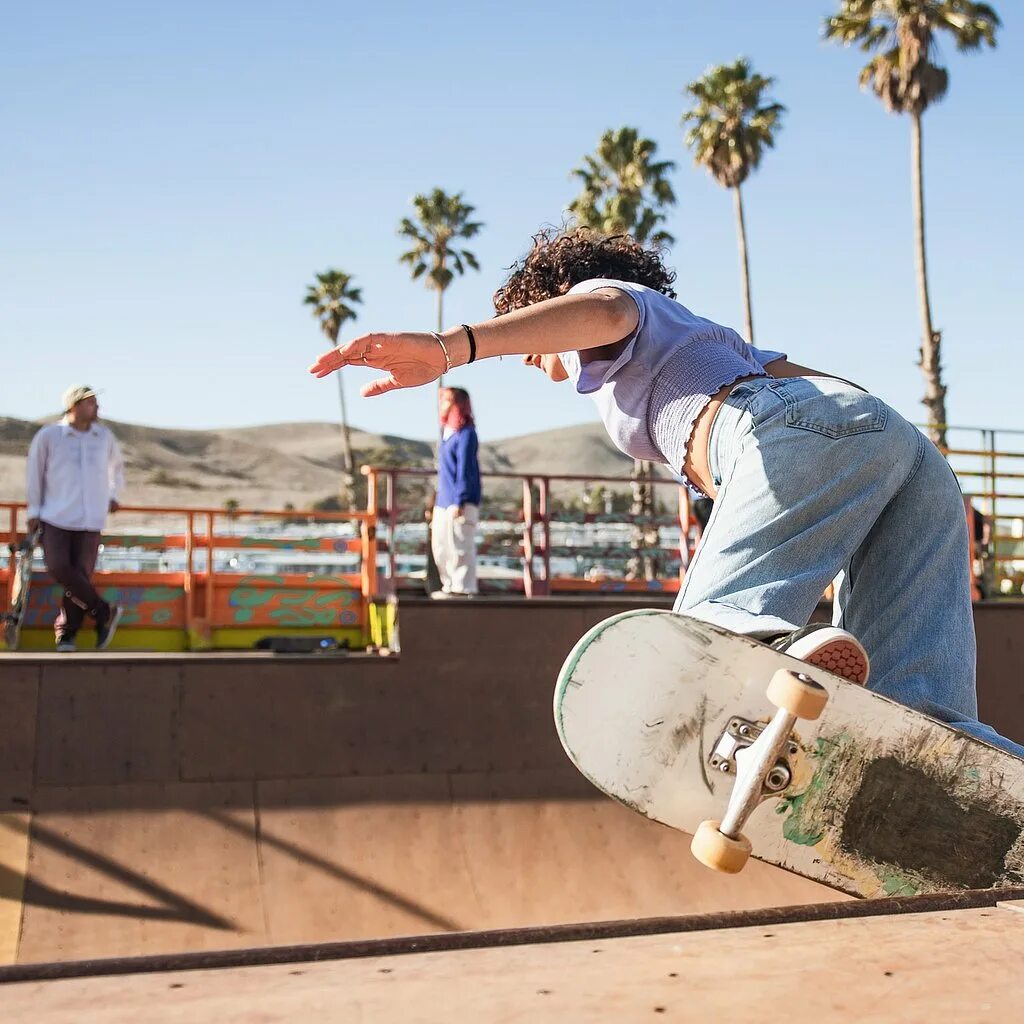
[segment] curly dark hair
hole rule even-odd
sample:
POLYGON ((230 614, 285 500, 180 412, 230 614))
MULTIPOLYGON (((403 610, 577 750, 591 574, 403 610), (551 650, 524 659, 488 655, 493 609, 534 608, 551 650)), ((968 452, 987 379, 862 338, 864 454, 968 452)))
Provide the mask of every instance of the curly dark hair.
POLYGON ((664 266, 660 249, 647 248, 627 234, 606 236, 587 228, 564 230, 549 228, 535 234, 530 252, 511 267, 508 277, 493 297, 494 310, 499 315, 548 299, 566 294, 574 285, 589 279, 604 278, 645 285, 674 299, 677 295, 671 286, 676 274, 664 266))

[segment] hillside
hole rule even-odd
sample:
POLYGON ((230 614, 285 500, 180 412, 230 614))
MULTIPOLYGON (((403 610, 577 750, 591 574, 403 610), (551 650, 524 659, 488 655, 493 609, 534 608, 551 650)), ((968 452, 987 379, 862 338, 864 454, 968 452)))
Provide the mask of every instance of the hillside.
MULTIPOLYGON (((121 441, 126 463, 125 504, 221 507, 226 500, 235 499, 242 507, 281 508, 287 503, 303 509, 336 493, 341 462, 339 426, 325 422, 288 423, 218 430, 187 430, 158 428, 106 421, 121 441)), ((612 447, 600 424, 595 423, 481 443, 481 464, 484 472, 510 472, 627 475, 632 462, 612 447)), ((25 460, 28 444, 41 423, 0 417, 0 500, 24 500, 25 491, 25 460)), ((433 446, 426 442, 353 430, 352 441, 358 462, 429 467, 433 465, 433 446)), ((496 481, 487 486, 489 495, 519 495, 520 484, 511 481, 502 487, 496 481)), ((578 493, 579 484, 564 489, 578 493)))

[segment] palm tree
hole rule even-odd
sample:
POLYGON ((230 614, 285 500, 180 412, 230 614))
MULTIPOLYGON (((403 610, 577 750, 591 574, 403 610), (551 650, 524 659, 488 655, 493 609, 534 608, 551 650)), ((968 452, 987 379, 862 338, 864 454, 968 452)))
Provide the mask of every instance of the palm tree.
MULTIPOLYGON (((674 241, 673 235, 663 229, 655 230, 666 218, 665 209, 676 202, 674 191, 666 176, 675 166, 674 161, 654 161, 657 145, 653 140, 641 138, 636 128, 622 127, 602 134, 595 153, 583 157, 583 166, 570 172, 582 181, 583 191, 567 208, 579 225, 607 235, 628 234, 640 242, 667 245, 674 241)), ((632 515, 643 516, 651 513, 653 488, 646 482, 654 472, 649 461, 634 459, 632 515)), ((632 543, 637 552, 629 571, 638 578, 653 578, 653 563, 647 552, 648 540, 642 528, 636 527, 632 543)))
POLYGON ((737 223, 747 336, 749 342, 754 343, 748 254, 741 185, 759 165, 765 149, 773 147, 784 109, 781 104, 763 101, 764 94, 775 80, 753 73, 749 61, 743 57, 731 64, 710 68, 703 77, 689 84, 685 90, 696 102, 696 106, 682 117, 682 124, 693 123, 686 137, 686 144, 694 151, 695 163, 706 168, 719 185, 733 190, 737 223))
POLYGON ((927 409, 931 439, 940 446, 946 446, 946 412, 940 360, 941 332, 934 329, 927 280, 922 158, 922 115, 930 105, 944 97, 948 87, 948 72, 934 63, 937 33, 948 32, 961 52, 979 49, 983 43, 995 47, 995 32, 1001 21, 991 6, 966 0, 841 0, 839 13, 825 20, 824 37, 845 45, 858 44, 862 51, 875 54, 860 73, 860 86, 872 89, 889 112, 911 115, 912 185, 916 240, 916 267, 923 334, 919 362, 926 382, 923 403, 927 409))
MULTIPOLYGON (((312 307, 312 315, 318 320, 331 348, 336 347, 342 326, 347 321, 358 317, 353 305, 362 302, 361 289, 352 286, 352 276, 338 270, 330 269, 316 275, 316 283, 309 286, 303 302, 312 307)), ((343 454, 343 500, 350 505, 353 499, 355 479, 354 462, 344 389, 343 374, 337 373, 337 377, 340 407, 343 454)))
MULTIPOLYGON (((451 196, 436 187, 429 195, 417 195, 411 200, 416 212, 416 219, 402 218, 398 234, 413 243, 412 248, 401 255, 400 261, 410 265, 414 281, 425 274, 427 287, 437 291, 437 331, 443 330, 443 295, 456 273, 462 276, 467 266, 479 271, 479 263, 473 253, 456 245, 459 240, 473 238, 483 225, 470 219, 476 208, 463 202, 462 192, 451 196)), ((443 376, 438 382, 439 392, 443 385, 443 376)))
POLYGON ((579 224, 607 235, 630 234, 638 241, 670 245, 675 239, 667 231, 654 229, 667 218, 664 209, 676 202, 672 187, 665 175, 676 167, 672 161, 653 162, 657 146, 653 140, 640 138, 636 128, 624 127, 603 133, 595 153, 584 157, 584 166, 571 172, 583 182, 583 192, 567 207, 579 224))

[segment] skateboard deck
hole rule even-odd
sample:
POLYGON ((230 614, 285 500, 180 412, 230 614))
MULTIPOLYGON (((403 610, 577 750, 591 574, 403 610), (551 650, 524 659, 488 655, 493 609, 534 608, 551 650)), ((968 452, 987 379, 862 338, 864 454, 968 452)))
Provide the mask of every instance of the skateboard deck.
POLYGON ((20 642, 20 633, 27 609, 31 584, 34 553, 39 536, 38 531, 27 536, 16 546, 12 545, 10 567, 14 575, 14 581, 9 609, 3 616, 4 639, 8 650, 17 650, 20 642))
POLYGON ((603 792, 649 818, 692 835, 706 819, 724 820, 734 785, 751 757, 743 752, 777 712, 765 693, 780 668, 798 672, 828 695, 818 720, 796 720, 768 777, 742 830, 756 857, 849 894, 872 897, 1020 885, 1024 882, 1024 760, 845 680, 744 637, 689 617, 658 610, 637 610, 602 621, 579 640, 562 667, 554 695, 555 724, 564 749, 581 773, 603 792))

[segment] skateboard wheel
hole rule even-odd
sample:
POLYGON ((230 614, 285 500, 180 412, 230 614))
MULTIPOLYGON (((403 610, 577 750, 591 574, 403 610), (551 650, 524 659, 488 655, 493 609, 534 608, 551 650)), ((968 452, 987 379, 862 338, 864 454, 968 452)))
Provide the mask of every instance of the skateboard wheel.
POLYGON ((777 707, 788 712, 799 719, 814 720, 820 716, 828 700, 828 692, 816 682, 791 670, 779 669, 773 676, 767 690, 768 699, 777 707))
POLYGON ((719 821, 707 820, 701 823, 694 835, 691 844, 691 852, 696 859, 707 867, 723 873, 734 874, 742 870, 751 855, 752 845, 746 837, 741 834, 736 840, 721 833, 719 821))

